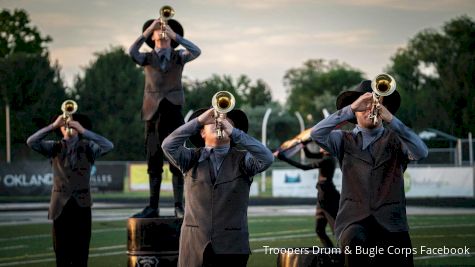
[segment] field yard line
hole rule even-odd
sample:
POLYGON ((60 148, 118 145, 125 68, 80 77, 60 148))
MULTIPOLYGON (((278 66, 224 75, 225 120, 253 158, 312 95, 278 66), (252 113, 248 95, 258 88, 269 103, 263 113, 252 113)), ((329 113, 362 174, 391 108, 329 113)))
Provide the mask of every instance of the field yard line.
POLYGON ((293 221, 291 222, 300 221, 304 221, 309 219, 307 218, 298 218, 294 219, 290 218, 276 219, 257 219, 249 218, 248 221, 250 223, 256 223, 269 222, 276 222, 276 221, 280 222, 293 221))
MULTIPOLYGON (((31 258, 47 256, 55 255, 54 254, 50 252, 51 253, 48 253, 32 254, 25 256, 19 256, 3 258, 0 258, 0 261, 11 260, 21 258, 26 258, 24 257, 31 258)), ((116 249, 126 249, 126 245, 124 244, 120 245, 109 246, 99 247, 95 247, 88 249, 91 251, 100 251, 116 249)), ((25 246, 24 246, 22 247, 27 247, 25 246)))
POLYGON ((32 254, 17 256, 10 257, 6 257, 0 258, 0 261, 6 261, 19 259, 26 258, 36 258, 48 256, 54 256, 54 252, 48 252, 46 253, 32 254))
POLYGON ((277 240, 294 238, 305 237, 314 237, 315 235, 315 233, 311 233, 309 234, 289 235, 285 235, 276 237, 268 237, 254 238, 250 238, 249 240, 250 242, 261 241, 272 241, 277 240))
MULTIPOLYGON (((307 234, 291 235, 286 235, 274 237, 250 238, 250 242, 261 241, 279 240, 286 239, 302 237, 313 237, 316 233, 311 233, 307 234)), ((24 261, 20 261, 5 263, 0 263, 0 266, 14 266, 20 264, 29 264, 45 262, 54 262, 56 258, 47 258, 43 259, 24 261)), ((98 253, 90 254, 89 257, 98 257, 118 255, 125 254, 125 249, 120 251, 111 252, 103 253, 98 253)), ((459 255, 453 254, 455 255, 438 255, 430 256, 414 257, 414 260, 419 260, 435 258, 450 257, 459 257, 461 256, 470 257, 466 255, 459 255)), ((95 248, 91 248, 91 250, 103 250, 119 248, 123 248, 125 245, 116 245, 114 246, 101 247, 95 248)), ((254 253, 261 253, 265 251, 265 247, 261 249, 255 249, 251 251, 254 253)), ((285 230, 281 232, 286 232, 285 230)))
POLYGON ((280 234, 287 233, 295 233, 308 232, 309 229, 301 229, 297 230, 290 230, 282 231, 272 232, 268 232, 252 234, 251 237, 263 236, 270 235, 280 234))
POLYGON ((0 242, 7 241, 23 240, 28 239, 43 238, 47 237, 51 237, 51 234, 39 234, 37 235, 33 235, 21 236, 6 238, 0 238, 0 242))
POLYGON ((126 249, 126 245, 124 244, 120 245, 109 246, 101 247, 91 248, 88 250, 99 251, 106 250, 117 249, 121 248, 125 250, 126 249))
POLYGON ((266 249, 264 248, 260 248, 262 249, 256 249, 252 250, 252 253, 261 253, 266 251, 266 249))
POLYGON ((24 248, 28 246, 24 245, 16 245, 14 246, 0 247, 0 250, 10 250, 24 248))
MULTIPOLYGON (((34 260, 24 261, 20 261, 4 263, 0 263, 0 266, 14 266, 20 264, 30 264, 46 262, 54 262, 55 260, 55 258, 48 258, 44 259, 34 260)), ((118 251, 114 252, 102 253, 90 254, 89 256, 90 258, 94 257, 111 256, 115 255, 126 254, 126 251, 118 251)))
POLYGON ((424 256, 419 257, 415 257, 412 259, 417 260, 430 259, 434 258, 438 258, 455 257, 471 257, 475 254, 474 253, 470 253, 470 255, 459 254, 443 255, 424 256))
POLYGON ((445 224, 437 225, 433 225, 415 226, 409 227, 411 231, 412 228, 413 229, 430 228, 438 228, 455 227, 467 227, 475 226, 475 224, 471 223, 473 224, 455 224, 443 225, 445 224))
POLYGON ((448 235, 410 235, 411 238, 440 238, 449 236, 452 237, 468 237, 475 236, 475 234, 450 234, 448 235))
MULTIPOLYGON (((37 235, 31 235, 21 236, 6 238, 0 238, 0 242, 7 241, 23 240, 28 239, 43 238, 47 237, 51 237, 51 234, 39 234, 37 235)), ((122 231, 126 231, 125 227, 123 227, 119 228, 101 229, 96 230, 92 230, 92 233, 102 233, 107 232, 122 231)))
MULTIPOLYGON (((250 242, 259 241, 266 241, 286 239, 302 237, 311 237, 315 236, 315 233, 311 233, 309 234, 291 235, 287 235, 275 237, 250 238, 250 242)), ((46 258, 48 259, 43 259, 24 261, 20 261, 5 263, 0 263, 0 266, 13 266, 19 264, 29 264, 47 262, 52 262, 56 260, 53 258, 46 258)), ((105 256, 118 255, 124 253, 125 255, 125 249, 124 251, 101 253, 90 254, 89 257, 98 257, 105 256)), ((102 250, 118 248, 121 248, 125 245, 117 245, 115 246, 102 247, 94 248, 89 249, 91 250, 102 250)), ((260 252, 259 249, 254 251, 260 252)))

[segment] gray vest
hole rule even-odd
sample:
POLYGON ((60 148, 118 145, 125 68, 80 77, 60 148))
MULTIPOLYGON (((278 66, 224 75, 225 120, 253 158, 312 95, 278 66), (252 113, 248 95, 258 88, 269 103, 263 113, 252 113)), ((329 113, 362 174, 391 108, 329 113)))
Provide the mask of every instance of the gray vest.
POLYGON ((65 167, 66 163, 65 157, 66 149, 62 147, 62 143, 58 142, 55 146, 54 150, 54 154, 51 161, 53 172, 53 184, 48 216, 49 219, 54 220, 59 217, 64 207, 70 198, 73 197, 80 207, 92 207, 92 202, 90 192, 90 175, 92 163, 92 153, 88 145, 90 141, 84 140, 79 140, 76 148, 77 156, 77 162, 74 167, 70 166, 65 167))
POLYGON ((394 232, 408 231, 403 177, 408 161, 402 150, 402 144, 395 132, 386 128, 382 136, 372 144, 373 153, 369 153, 369 149, 362 151, 362 138, 360 133, 355 138, 351 132, 345 132, 343 139, 340 163, 343 176, 339 211, 335 223, 335 233, 338 240, 345 228, 351 224, 366 218, 372 215, 380 225, 389 231, 394 232))
MULTIPOLYGON (((205 160, 198 163, 196 159, 193 167, 185 175, 185 197, 186 201, 184 221, 181 230, 179 256, 179 267, 202 266, 203 254, 206 247, 210 242, 216 254, 250 254, 247 214, 250 187, 252 179, 242 171, 242 166, 246 152, 231 148, 230 152, 226 155, 213 186, 210 175, 210 160, 205 160)), ((200 155, 200 149, 195 154, 200 155)))
POLYGON ((171 54, 170 60, 167 65, 167 69, 163 70, 160 68, 159 57, 156 52, 148 53, 146 55, 146 61, 149 65, 144 66, 145 80, 145 84, 142 109, 142 118, 145 122, 151 119, 157 110, 161 101, 165 98, 175 105, 184 105, 184 94, 181 80, 184 64, 182 59, 179 55, 177 51, 172 51, 171 54))

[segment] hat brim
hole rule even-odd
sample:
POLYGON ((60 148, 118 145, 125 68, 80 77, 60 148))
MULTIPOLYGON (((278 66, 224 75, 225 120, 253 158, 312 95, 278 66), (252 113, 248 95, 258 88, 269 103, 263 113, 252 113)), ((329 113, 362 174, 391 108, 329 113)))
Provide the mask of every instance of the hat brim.
MULTIPOLYGON (((350 91, 340 93, 337 98, 336 105, 337 110, 339 110, 349 105, 350 105, 366 92, 350 91)), ((401 99, 400 95, 396 90, 390 95, 384 96, 382 102, 385 107, 392 113, 390 114, 395 114, 398 110, 400 106, 401 99)), ((355 124, 357 123, 356 118, 348 121, 355 124)))
MULTIPOLYGON (((246 115, 242 110, 238 109, 234 109, 229 112, 225 115, 233 122, 234 127, 246 133, 247 133, 249 125, 248 119, 246 115)), ((203 147, 206 145, 205 144, 200 132, 197 133, 189 137, 190 142, 196 147, 203 147)), ((209 109, 207 108, 203 108, 196 111, 190 116, 189 121, 193 120, 193 119, 198 117, 206 111, 209 109)))
MULTIPOLYGON (((183 37, 184 36, 184 32, 183 28, 179 22, 173 19, 168 19, 167 23, 175 33, 183 37)), ((150 48, 154 49, 155 47, 155 43, 152 39, 152 33, 145 41, 145 42, 150 48)), ((155 19, 149 19, 143 24, 142 31, 143 32, 151 25, 154 20, 155 19)), ((179 45, 176 41, 172 40, 171 41, 171 48, 175 48, 179 45)))

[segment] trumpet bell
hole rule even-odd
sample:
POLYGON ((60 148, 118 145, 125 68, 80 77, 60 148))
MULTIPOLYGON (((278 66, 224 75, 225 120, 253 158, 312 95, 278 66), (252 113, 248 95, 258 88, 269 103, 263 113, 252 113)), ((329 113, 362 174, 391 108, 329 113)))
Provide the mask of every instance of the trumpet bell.
POLYGON ((168 20, 172 18, 174 16, 175 12, 173 8, 171 6, 165 5, 160 10, 160 18, 162 18, 164 20, 168 20))
POLYGON ((387 96, 393 93, 396 89, 396 82, 394 78, 390 75, 385 73, 377 75, 373 80, 372 79, 371 85, 373 92, 380 96, 387 96))
POLYGON ((229 112, 234 108, 235 104, 235 99, 233 95, 230 92, 226 91, 219 91, 213 96, 212 101, 212 105, 215 110, 219 113, 224 114, 229 112))
POLYGON ((75 113, 77 111, 78 107, 77 103, 73 100, 67 100, 62 103, 61 108, 62 112, 68 115, 75 113))

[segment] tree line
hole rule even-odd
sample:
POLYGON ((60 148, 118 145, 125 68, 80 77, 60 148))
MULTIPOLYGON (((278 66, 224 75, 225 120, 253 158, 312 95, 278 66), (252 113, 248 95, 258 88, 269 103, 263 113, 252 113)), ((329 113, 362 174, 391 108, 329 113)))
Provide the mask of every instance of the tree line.
MULTIPOLYGON (((134 64, 123 47, 113 47, 96 53, 95 58, 75 79, 72 88, 67 88, 61 75, 61 66, 56 62, 51 62, 47 45, 53 41, 50 36, 44 35, 32 24, 26 11, 3 9, 0 14, 0 143, 0 160, 5 160, 5 107, 9 105, 10 113, 13 160, 36 157, 24 145, 26 138, 40 127, 47 125, 53 115, 58 114, 63 100, 70 98, 77 100, 81 112, 93 119, 93 130, 107 137, 115 143, 115 151, 105 158, 109 160, 144 160, 144 126, 139 117, 143 93, 144 77, 142 69, 134 64)), ((407 124, 418 131, 430 127, 463 138, 470 132, 475 133, 475 21, 466 15, 447 21, 441 29, 428 29, 420 32, 410 39, 406 46, 395 51, 385 71, 395 77, 402 100, 401 108, 396 115, 407 124)), ((273 111, 268 123, 268 146, 272 149, 298 133, 300 129, 294 112, 298 112, 303 116, 306 126, 310 127, 323 118, 322 110, 335 111, 335 101, 338 94, 355 86, 362 80, 373 77, 364 77, 363 71, 337 60, 309 59, 298 67, 289 69, 282 78, 288 95, 284 105, 273 100, 271 88, 262 79, 252 80, 245 73, 236 78, 225 74, 214 74, 204 80, 192 80, 184 77, 186 101, 182 112, 210 106, 211 97, 218 91, 227 90, 234 94, 239 108, 245 110, 250 120, 250 135, 261 138, 261 123, 266 109, 270 107, 273 111)))

